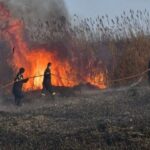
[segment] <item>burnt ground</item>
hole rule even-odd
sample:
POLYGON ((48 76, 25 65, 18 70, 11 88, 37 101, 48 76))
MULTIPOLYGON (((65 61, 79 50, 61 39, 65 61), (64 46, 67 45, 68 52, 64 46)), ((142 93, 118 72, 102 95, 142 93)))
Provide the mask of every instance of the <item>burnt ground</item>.
POLYGON ((12 96, 8 94, 2 97, 0 103, 0 149, 5 150, 77 150, 141 150, 148 150, 150 146, 150 87, 143 86, 130 89, 122 88, 124 89, 111 89, 103 91, 99 90, 93 90, 83 89, 81 93, 79 92, 70 94, 73 91, 65 91, 70 95, 56 95, 55 99, 53 99, 49 96, 42 97, 40 92, 36 92, 26 93, 26 97, 24 100, 24 105, 21 107, 14 106, 12 96))

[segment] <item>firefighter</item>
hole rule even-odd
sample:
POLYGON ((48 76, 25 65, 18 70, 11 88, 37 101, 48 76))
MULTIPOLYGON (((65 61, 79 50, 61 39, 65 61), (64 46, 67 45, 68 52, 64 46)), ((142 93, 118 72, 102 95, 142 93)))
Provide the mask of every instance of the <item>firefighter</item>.
POLYGON ((18 74, 17 73, 16 77, 14 81, 13 88, 13 94, 15 98, 15 102, 17 106, 21 106, 21 101, 24 96, 22 91, 22 87, 24 83, 25 83, 30 79, 26 78, 28 79, 24 79, 23 74, 25 71, 25 69, 24 68, 20 68, 18 74))
POLYGON ((149 60, 148 69, 149 69, 148 74, 148 79, 150 85, 150 62, 149 60))
POLYGON ((54 96, 55 93, 52 91, 51 77, 51 63, 49 63, 48 62, 47 67, 44 72, 44 76, 43 83, 42 95, 45 96, 45 93, 46 91, 50 93, 52 97, 53 96, 54 96))

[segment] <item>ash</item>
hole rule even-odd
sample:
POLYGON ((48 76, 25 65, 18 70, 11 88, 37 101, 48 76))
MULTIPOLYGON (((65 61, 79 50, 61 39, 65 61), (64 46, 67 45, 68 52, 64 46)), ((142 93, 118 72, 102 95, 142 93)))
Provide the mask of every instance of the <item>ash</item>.
POLYGON ((81 94, 78 90, 73 94, 63 96, 59 94, 56 95, 55 99, 51 99, 49 95, 44 97, 40 96, 40 92, 34 92, 26 93, 27 97, 25 99, 24 105, 21 107, 14 106, 11 100, 11 95, 10 99, 5 97, 1 100, 0 115, 0 129, 1 127, 0 135, 1 147, 4 149, 46 149, 74 149, 72 150, 80 149, 84 150, 91 149, 95 150, 102 149, 111 149, 113 148, 117 150, 124 149, 148 149, 150 142, 150 102, 149 87, 142 86, 140 87, 135 87, 131 89, 125 88, 121 90, 115 89, 104 90, 88 89, 82 88, 81 94))

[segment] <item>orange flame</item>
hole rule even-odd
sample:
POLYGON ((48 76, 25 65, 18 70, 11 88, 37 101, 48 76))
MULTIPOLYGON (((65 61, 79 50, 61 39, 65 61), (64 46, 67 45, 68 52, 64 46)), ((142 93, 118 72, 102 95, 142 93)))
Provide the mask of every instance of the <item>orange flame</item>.
MULTIPOLYGON (((9 43, 11 47, 15 46, 15 50, 11 63, 11 67, 12 65, 15 72, 17 68, 23 67, 26 69, 25 76, 28 77, 38 76, 43 74, 48 62, 52 62, 52 84, 58 86, 65 86, 69 87, 77 85, 81 82, 75 75, 75 69, 72 73, 72 68, 68 61, 67 60, 63 61, 61 61, 58 57, 56 52, 54 51, 48 51, 45 49, 30 49, 28 45, 23 38, 24 25, 22 21, 16 19, 11 16, 9 11, 1 4, 0 5, 0 17, 1 21, 6 22, 7 24, 5 29, 3 29, 3 33, 4 37, 9 43)), ((84 82, 88 82, 99 87, 100 88, 106 88, 105 81, 104 83, 105 77, 103 73, 99 73, 91 77, 84 77, 84 82)), ((42 87, 42 83, 43 77, 39 77, 31 79, 30 79, 28 83, 24 86, 24 90, 32 90, 41 89, 42 87)))

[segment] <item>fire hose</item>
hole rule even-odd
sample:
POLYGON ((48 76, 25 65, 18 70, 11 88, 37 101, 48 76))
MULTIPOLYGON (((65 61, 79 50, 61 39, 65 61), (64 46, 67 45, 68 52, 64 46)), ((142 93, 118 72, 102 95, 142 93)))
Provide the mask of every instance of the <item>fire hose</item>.
MULTIPOLYGON (((17 81, 12 81, 6 84, 1 87, 0 88, 1 90, 13 85, 15 82, 19 82, 17 81)), ((70 82, 75 82, 73 80, 69 80, 65 78, 60 77, 54 74, 51 74, 51 75, 56 77, 70 82)), ((36 76, 29 77, 26 79, 33 79, 45 76, 43 75, 38 75, 36 76)), ((23 80, 24 80, 24 79, 23 78, 23 80)), ((20 81, 21 81, 21 80, 20 79, 20 81)))
POLYGON ((131 76, 118 79, 112 80, 110 81, 113 82, 118 82, 126 80, 129 80, 134 78, 141 77, 150 71, 150 69, 148 69, 146 70, 141 73, 136 74, 131 76))
MULTIPOLYGON (((141 73, 136 74, 131 76, 118 79, 112 80, 109 81, 112 83, 114 83, 127 80, 133 79, 139 77, 141 77, 138 81, 137 83, 141 81, 143 76, 150 71, 150 69, 147 69, 141 73)), ((14 84, 15 82, 16 81, 12 81, 0 87, 1 90, 6 88, 14 84)), ((51 74, 51 75, 56 77, 62 79, 72 82, 75 82, 73 80, 69 80, 65 78, 60 77, 54 74, 51 74)), ((38 75, 36 76, 28 77, 28 79, 33 79, 45 76, 43 75, 38 75)), ((99 83, 101 82, 94 82, 98 84, 99 83)))

